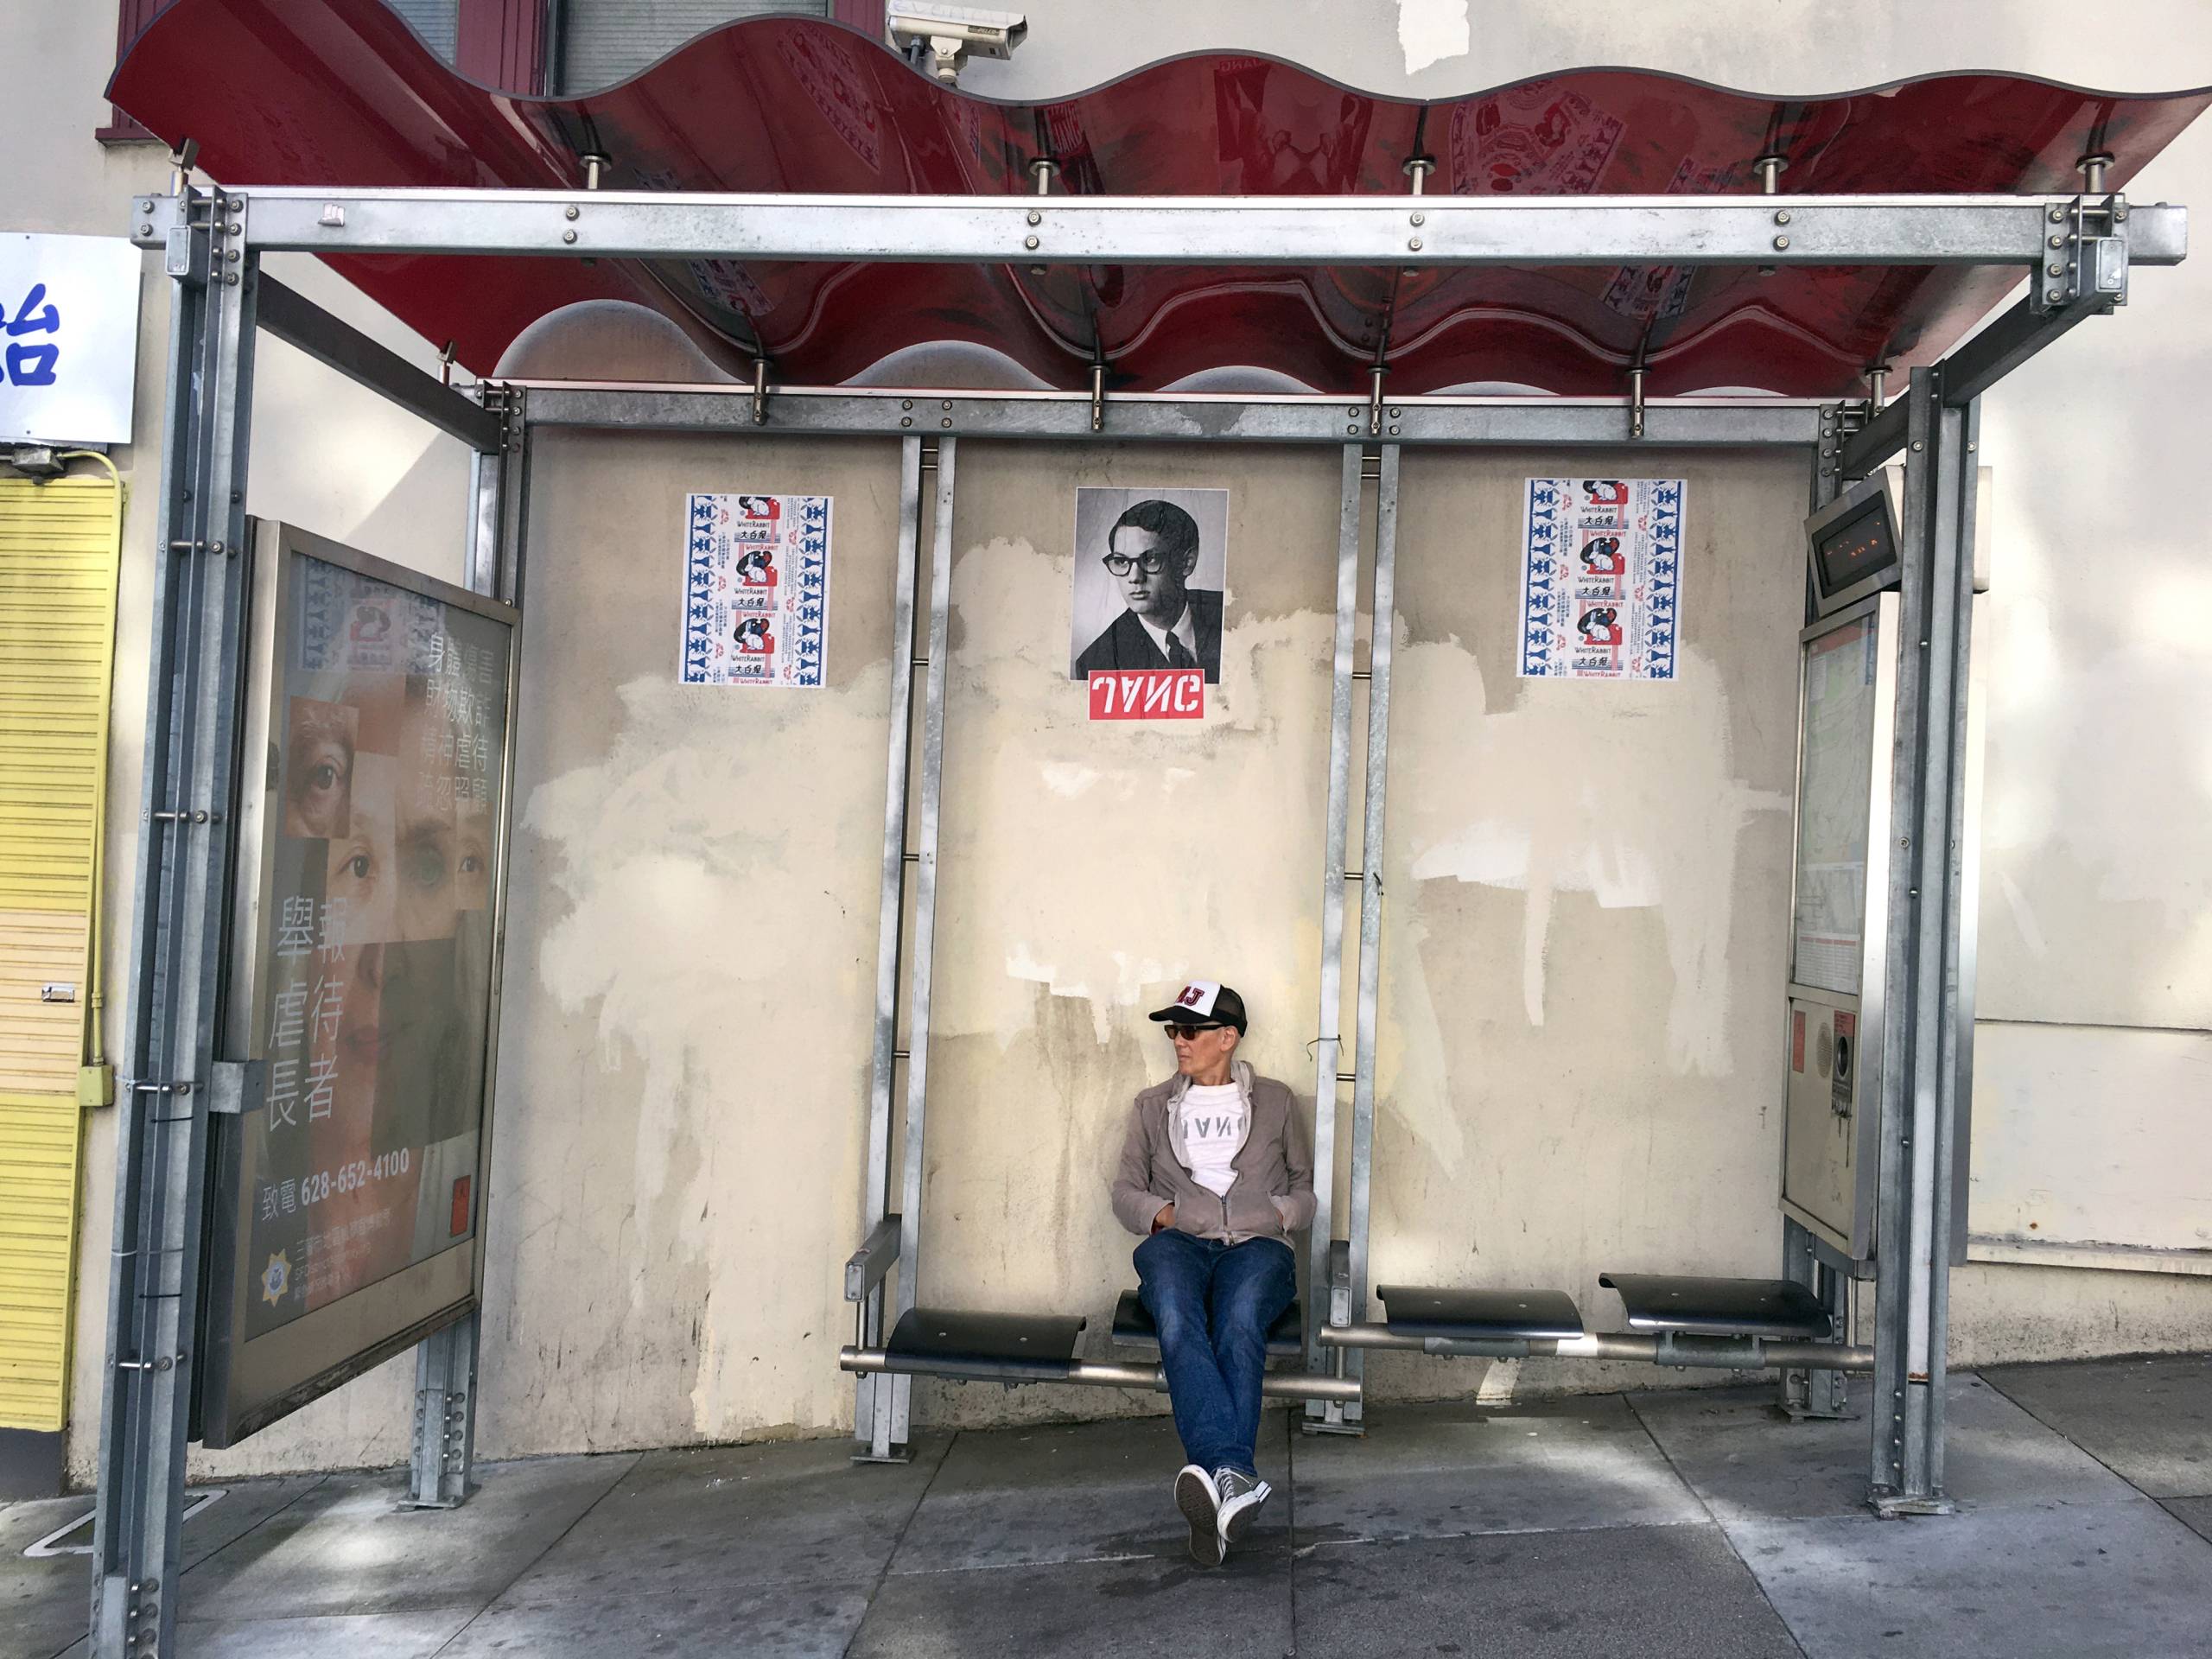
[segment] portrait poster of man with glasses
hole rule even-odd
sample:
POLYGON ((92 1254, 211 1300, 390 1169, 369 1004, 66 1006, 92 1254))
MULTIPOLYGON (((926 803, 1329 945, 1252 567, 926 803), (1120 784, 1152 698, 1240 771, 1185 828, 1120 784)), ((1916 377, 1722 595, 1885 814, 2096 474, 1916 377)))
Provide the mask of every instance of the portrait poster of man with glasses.
POLYGON ((1082 487, 1077 493, 1070 677, 1086 682, 1094 671, 1200 668, 1208 684, 1219 683, 1229 493, 1224 489, 1147 489, 1082 487))

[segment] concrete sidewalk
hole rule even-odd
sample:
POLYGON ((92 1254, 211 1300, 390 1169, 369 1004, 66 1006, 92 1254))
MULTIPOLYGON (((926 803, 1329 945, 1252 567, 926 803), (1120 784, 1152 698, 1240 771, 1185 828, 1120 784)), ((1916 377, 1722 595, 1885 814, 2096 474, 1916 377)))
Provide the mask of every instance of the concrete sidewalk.
MULTIPOLYGON (((1285 1414, 1268 1418, 1261 1465, 1279 1491, 1248 1544, 1217 1573, 1192 1567, 1167 1491, 1179 1454, 1166 1420, 925 1436, 909 1467, 852 1467, 842 1440, 542 1459, 486 1466, 470 1503, 451 1513, 396 1512, 397 1471, 241 1483, 188 1523, 182 1612, 187 1654, 399 1659, 491 1655, 1036 1656, 1508 1654, 1520 1659, 2098 1656, 2152 1659, 2212 1654, 2212 1358, 2180 1357, 2005 1369, 1951 1382, 1949 1466, 1957 1516, 1883 1522, 1862 1510, 1867 1426, 1783 1421, 1768 1385, 1532 1402, 1507 1408, 1376 1406, 1364 1441, 1301 1439, 1285 1414)), ((83 1653, 86 1558, 25 1559, 24 1548, 89 1508, 79 1498, 0 1508, 0 1657, 36 1659, 83 1653)))

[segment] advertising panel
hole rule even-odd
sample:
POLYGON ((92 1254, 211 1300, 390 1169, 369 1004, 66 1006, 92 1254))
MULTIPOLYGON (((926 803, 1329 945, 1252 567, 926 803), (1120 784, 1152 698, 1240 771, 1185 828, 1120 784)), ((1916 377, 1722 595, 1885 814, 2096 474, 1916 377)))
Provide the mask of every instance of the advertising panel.
POLYGON ((212 1266, 210 1318, 228 1314, 218 1375, 226 1395, 219 1425, 208 1412, 207 1439, 219 1445, 288 1410, 444 1317, 457 1317, 473 1295, 495 977, 495 917, 509 744, 514 622, 505 607, 273 525, 279 563, 269 668, 267 791, 261 803, 261 865, 249 1022, 261 1088, 221 1140, 216 1209, 227 1226, 212 1266))

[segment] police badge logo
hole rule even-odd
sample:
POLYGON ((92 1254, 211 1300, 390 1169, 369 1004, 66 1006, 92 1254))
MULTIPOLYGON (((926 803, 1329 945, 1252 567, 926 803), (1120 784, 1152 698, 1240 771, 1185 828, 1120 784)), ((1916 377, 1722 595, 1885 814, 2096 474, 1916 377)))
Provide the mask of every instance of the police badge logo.
POLYGON ((281 1250, 271 1255, 261 1275, 261 1292, 264 1301, 273 1306, 279 1305, 289 1286, 289 1265, 287 1253, 281 1250))

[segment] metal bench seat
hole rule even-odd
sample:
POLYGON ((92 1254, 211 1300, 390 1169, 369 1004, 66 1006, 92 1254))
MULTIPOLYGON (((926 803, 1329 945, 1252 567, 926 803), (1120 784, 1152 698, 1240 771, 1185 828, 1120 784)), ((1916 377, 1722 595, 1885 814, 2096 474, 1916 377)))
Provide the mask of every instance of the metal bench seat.
POLYGON ((1074 1347, 1087 1322, 1083 1316, 1025 1315, 914 1307, 900 1317, 883 1349, 891 1370, 904 1369, 899 1362, 918 1362, 914 1368, 935 1375, 1005 1380, 1011 1371, 1038 1380, 1065 1380, 1076 1364, 1074 1347))
POLYGON ((1468 1289, 1380 1285, 1375 1293, 1384 1304, 1386 1323, 1392 1332, 1462 1341, 1568 1340, 1583 1338, 1586 1327, 1575 1302, 1563 1292, 1542 1290, 1468 1289))
POLYGON ((1833 1335, 1829 1313, 1812 1291, 1796 1281, 1636 1274, 1601 1274, 1599 1283, 1619 1293, 1631 1329, 1731 1338, 1754 1337, 1827 1340, 1833 1335))
MULTIPOLYGON (((1157 1329, 1150 1312, 1143 1305, 1137 1289, 1123 1291, 1116 1303, 1112 1326, 1112 1338, 1116 1345, 1158 1349, 1157 1329)), ((1304 1352, 1302 1305, 1295 1299, 1274 1322, 1268 1333, 1267 1351, 1271 1357, 1294 1357, 1304 1352)))

